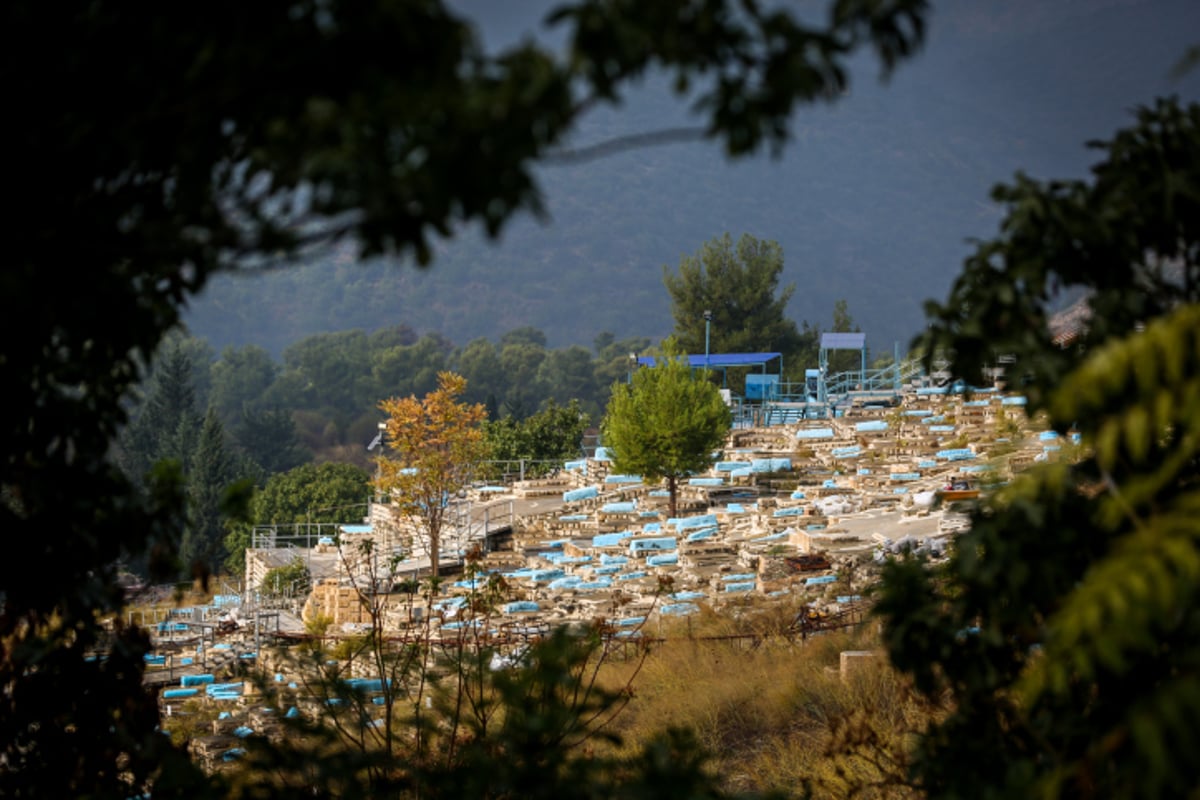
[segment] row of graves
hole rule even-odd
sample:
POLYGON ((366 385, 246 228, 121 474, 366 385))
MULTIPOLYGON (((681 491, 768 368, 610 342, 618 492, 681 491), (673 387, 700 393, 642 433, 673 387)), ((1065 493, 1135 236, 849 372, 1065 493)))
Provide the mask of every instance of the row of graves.
POLYGON ((276 650, 265 648, 252 668, 191 674, 181 678, 178 687, 163 690, 161 704, 165 721, 169 722, 172 717, 191 716, 203 721, 193 723, 187 746, 192 759, 210 773, 233 766, 246 755, 247 742, 252 738, 263 738, 277 742, 289 735, 288 720, 309 719, 357 706, 361 717, 369 721, 365 709, 379 709, 383 680, 358 675, 345 665, 330 661, 321 678, 303 677, 294 671, 293 662, 276 650))
MULTIPOLYGON (((1030 464, 1052 457, 1063 446, 1054 432, 1032 432, 1024 414, 1024 397, 991 393, 962 396, 911 393, 898 408, 852 408, 841 418, 735 431, 707 473, 691 476, 679 490, 676 516, 668 515, 668 491, 637 476, 614 473, 610 456, 602 446, 592 458, 569 462, 556 478, 527 482, 511 489, 516 496, 562 496, 554 511, 519 519, 509 549, 488 554, 479 573, 443 584, 442 594, 427 605, 414 608, 411 598, 398 599, 388 619, 397 630, 434 623, 449 637, 472 625, 502 625, 508 630, 536 630, 574 620, 603 620, 619 634, 635 635, 650 620, 741 607, 746 597, 797 597, 832 607, 857 600, 872 576, 852 565, 877 560, 900 547, 943 547, 937 542, 962 530, 968 517, 939 508, 939 494, 950 487, 999 485, 1030 464), (509 600, 500 607, 501 622, 467 620, 463 611, 494 574, 502 578, 509 600), (940 519, 934 533, 914 542, 905 534, 904 521, 932 516, 940 519), (818 571, 799 557, 823 556, 826 568, 818 571)), ((306 613, 323 613, 348 626, 366 624, 357 591, 335 578, 319 583, 306 613)))
MULTIPOLYGON (((529 482, 513 489, 546 496, 552 487, 562 502, 516 523, 510 549, 487 553, 476 571, 446 580, 435 596, 390 595, 382 617, 391 636, 420 631, 427 640, 524 642, 564 623, 599 623, 613 639, 660 635, 669 620, 706 612, 736 614, 754 604, 784 599, 812 616, 832 616, 857 608, 877 573, 871 567, 890 552, 921 547, 937 554, 969 519, 960 509, 938 503, 939 492, 967 480, 974 485, 1001 485, 1033 462, 1054 459, 1070 444, 1052 432, 1034 430, 1024 415, 1024 398, 999 394, 965 397, 910 394, 899 408, 853 408, 840 418, 737 431, 706 473, 692 476, 678 490, 677 515, 668 515, 668 492, 637 477, 612 471, 612 461, 602 447, 593 457, 568 464, 553 481, 529 482), (475 599, 499 578, 504 590, 499 603, 480 615, 475 599)), ((269 726, 269 712, 256 724, 245 716, 257 706, 240 688, 215 676, 183 678, 191 682, 164 691, 164 702, 188 699, 209 704, 231 704, 242 710, 220 719, 209 750, 199 755, 213 765, 238 755, 237 738, 269 726)), ((304 615, 332 617, 336 629, 353 631, 371 622, 361 591, 341 576, 316 582, 304 615)))
MULTIPOLYGON (((874 573, 855 567, 906 547, 944 551, 944 541, 963 529, 970 518, 952 503, 939 503, 940 494, 955 486, 998 486, 1032 463, 1054 457, 1064 446, 1056 433, 1031 431, 1023 397, 992 392, 966 396, 913 393, 897 408, 854 408, 841 418, 737 431, 706 474, 692 476, 681 489, 677 517, 667 515, 667 490, 646 484, 640 476, 616 474, 603 447, 592 458, 566 464, 562 510, 525 521, 512 553, 496 554, 493 568, 518 597, 506 604, 505 613, 553 624, 572 619, 605 619, 620 634, 634 635, 650 620, 698 613, 702 608, 737 610, 747 596, 799 598, 830 611, 858 601, 874 573), (905 534, 905 521, 936 517, 933 533, 917 538, 905 534)), ((465 593, 478 588, 481 577, 454 585, 465 593)))

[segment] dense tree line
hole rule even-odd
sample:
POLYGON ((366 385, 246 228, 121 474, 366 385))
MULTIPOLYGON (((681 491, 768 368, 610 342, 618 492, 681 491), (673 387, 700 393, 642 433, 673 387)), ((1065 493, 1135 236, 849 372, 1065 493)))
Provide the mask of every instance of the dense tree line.
MULTIPOLYGON (((226 433, 230 444, 242 458, 248 475, 264 478, 313 459, 369 465, 371 456, 367 449, 383 417, 377 403, 388 396, 421 396, 435 389, 439 372, 453 371, 467 379, 464 401, 484 404, 491 422, 515 427, 549 409, 571 407, 575 417, 600 418, 613 382, 627 379, 630 352, 646 353, 651 347, 645 338, 618 340, 608 334, 597 337, 595 350, 577 346, 550 350, 542 332, 526 327, 509 332, 498 342, 480 338, 459 348, 435 334, 419 336, 400 326, 376 332, 344 331, 311 336, 287 348, 280 363, 255 344, 226 349, 216 356, 196 339, 174 340, 164 348, 133 409, 133 419, 122 439, 122 464, 133 474, 145 473, 160 458, 182 458, 194 448, 207 409, 226 433)), ((500 458, 534 457, 509 442, 500 458)))
MULTIPOLYGON (((142 391, 143 399, 124 442, 128 455, 126 465, 135 473, 146 471, 157 458, 179 456, 199 432, 199 421, 210 408, 242 458, 245 475, 263 478, 314 458, 369 465, 367 448, 382 417, 376 405, 384 396, 421 396, 435 389, 439 372, 452 371, 467 379, 464 401, 484 404, 490 421, 518 424, 548 409, 573 405, 593 423, 603 415, 613 384, 630 379, 630 356, 656 352, 658 345, 643 337, 618 339, 608 331, 597 336, 590 349, 579 345, 549 349, 545 334, 531 326, 511 330, 496 341, 480 338, 459 346, 436 334, 419 335, 404 324, 372 332, 349 330, 312 335, 284 349, 280 362, 256 344, 225 348, 218 356, 200 339, 174 338, 164 349, 142 391), (181 424, 178 415, 193 415, 196 424, 181 424)), ((729 264, 683 267, 686 278, 665 278, 675 306, 678 336, 691 352, 703 352, 705 324, 701 308, 714 307, 711 352, 783 352, 787 377, 795 380, 817 361, 818 327, 805 321, 800 328, 784 315, 783 307, 791 287, 779 291, 777 284, 782 258, 777 245, 743 236, 738 246, 760 249, 771 257, 759 275, 729 264), (688 287, 682 280, 695 281, 698 269, 702 282, 688 287)), ((853 324, 843 300, 834 308, 832 330, 850 330, 853 324)), ((500 458, 536 457, 534 452, 518 453, 509 442, 500 458)), ((705 246, 702 253, 730 245, 727 237, 705 246)))
MULTIPOLYGON (((384 397, 419 397, 436 390, 439 374, 450 371, 466 379, 463 402, 481 404, 487 412, 487 456, 494 462, 528 461, 531 472, 552 468, 550 462, 580 457, 584 433, 604 415, 612 388, 631 379, 631 357, 659 351, 646 337, 619 339, 606 331, 595 338, 591 349, 576 345, 551 350, 543 332, 528 325, 511 330, 496 342, 481 338, 460 347, 437 334, 420 335, 403 324, 371 332, 348 330, 312 335, 285 348, 280 362, 256 344, 225 348, 218 356, 205 341, 176 333, 164 342, 130 402, 130 422, 117 441, 116 460, 129 477, 145 489, 149 475, 167 465, 179 471, 191 504, 176 573, 208 575, 225 567, 238 571, 249 525, 280 522, 253 502, 243 520, 226 519, 221 495, 232 486, 264 486, 304 464, 332 462, 370 469, 376 456, 367 449, 384 417, 377 404, 384 397)), ((728 234, 703 244, 696 255, 683 258, 677 276, 664 266, 664 284, 671 298, 678 334, 692 352, 781 352, 791 381, 816 362, 819 330, 805 321, 800 328, 784 314, 793 286, 779 287, 784 255, 776 243, 744 235, 735 244, 728 234)), ((833 308, 833 330, 849 330, 852 322, 844 300, 833 308)), ((723 377, 737 390, 742 376, 735 370, 723 377)), ((137 572, 147 567, 144 559, 133 559, 128 565, 137 572)), ((494 477, 505 469, 498 466, 481 472, 494 477)))

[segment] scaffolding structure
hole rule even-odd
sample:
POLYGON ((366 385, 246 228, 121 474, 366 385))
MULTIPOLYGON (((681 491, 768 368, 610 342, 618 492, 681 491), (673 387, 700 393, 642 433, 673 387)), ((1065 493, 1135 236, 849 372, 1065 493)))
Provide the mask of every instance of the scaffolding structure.
MULTIPOLYGON (((726 397, 734 414, 734 428, 790 424, 806 419, 828 418, 855 404, 896 403, 905 390, 928 386, 931 380, 917 360, 901 360, 897 342, 892 363, 880 368, 868 369, 866 334, 861 332, 825 332, 819 338, 819 367, 806 369, 803 382, 784 381, 781 353, 713 353, 685 356, 690 368, 722 372, 722 384, 726 384, 725 375, 729 367, 751 369, 746 376, 744 397, 726 397), (859 352, 859 368, 830 374, 831 353, 840 349, 859 352)), ((634 367, 654 366, 656 362, 653 356, 634 357, 634 367)))
POLYGON ((830 383, 826 379, 829 374, 829 356, 831 351, 857 350, 860 354, 860 368, 857 373, 857 381, 853 371, 843 372, 838 377, 838 383, 834 383, 835 388, 841 389, 834 394, 841 394, 847 391, 862 391, 866 385, 867 360, 866 334, 858 332, 829 332, 821 334, 819 354, 819 389, 818 402, 828 403, 830 399, 830 383), (842 389, 842 385, 847 382, 858 389, 842 389))

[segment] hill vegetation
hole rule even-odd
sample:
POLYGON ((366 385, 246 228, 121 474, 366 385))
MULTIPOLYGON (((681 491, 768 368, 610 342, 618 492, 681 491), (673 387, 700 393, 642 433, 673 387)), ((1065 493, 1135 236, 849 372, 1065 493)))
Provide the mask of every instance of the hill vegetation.
MULTIPOLYGON (((601 158, 551 160, 536 171, 548 213, 544 223, 525 215, 514 220, 499 243, 489 243, 471 226, 454 230, 454 238, 436 243, 434 269, 420 269, 404 259, 356 263, 352 245, 307 256, 297 269, 218 277, 186 314, 193 332, 218 348, 254 343, 277 356, 290 344, 316 332, 407 326, 422 335, 435 333, 459 344, 529 325, 544 332, 549 346, 590 345, 601 332, 659 340, 674 328, 660 273, 716 235, 745 233, 780 243, 786 263, 781 282, 798 286, 787 308, 792 319, 825 329, 836 299, 847 299, 875 352, 889 352, 924 326, 921 303, 944 295, 969 250, 967 240, 993 234, 1002 210, 986 199, 989 188, 1020 170, 1040 175, 1081 176, 1092 159, 1081 143, 1127 122, 1129 107, 1159 93, 1197 94, 1200 75, 1171 80, 1171 71, 1195 29, 1195 5, 1188 0, 1112 0, 1108 2, 987 1, 934 3, 926 46, 882 87, 867 64, 854 70, 850 90, 837 103, 798 111, 787 150, 777 160, 765 154, 731 163, 694 137, 668 145, 618 149, 601 158)), ((616 110, 601 105, 584 119, 566 147, 568 153, 627 135, 699 124, 667 92, 667 77, 652 71, 616 110)), ((548 3, 525 3, 521 13, 462 2, 490 42, 516 41, 548 3)))

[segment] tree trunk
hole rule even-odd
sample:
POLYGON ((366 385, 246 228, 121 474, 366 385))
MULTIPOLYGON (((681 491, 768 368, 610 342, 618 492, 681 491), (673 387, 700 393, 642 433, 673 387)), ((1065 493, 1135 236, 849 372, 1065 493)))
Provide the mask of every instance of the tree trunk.
POLYGON ((431 576, 436 579, 439 575, 440 551, 440 533, 439 526, 431 520, 429 527, 429 548, 431 576))
POLYGON ((667 477, 669 496, 669 517, 674 518, 677 516, 677 477, 673 475, 667 477))

